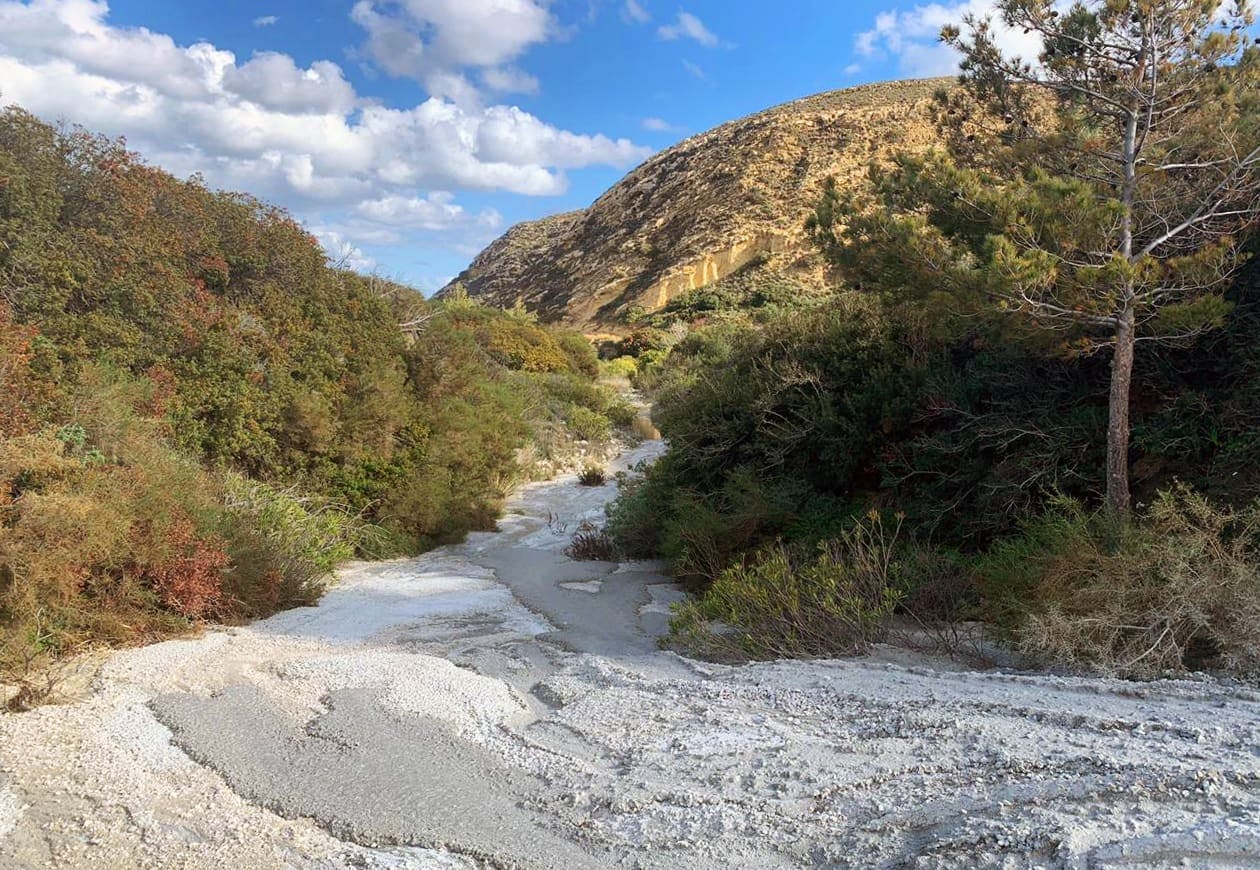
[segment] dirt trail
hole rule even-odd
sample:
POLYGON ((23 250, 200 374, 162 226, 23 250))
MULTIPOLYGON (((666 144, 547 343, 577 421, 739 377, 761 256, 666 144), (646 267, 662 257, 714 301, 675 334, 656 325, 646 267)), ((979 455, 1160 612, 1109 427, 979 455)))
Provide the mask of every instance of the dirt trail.
MULTIPOLYGON (((865 660, 724 667, 693 662, 655 648, 676 591, 654 566, 571 563, 560 551, 582 518, 598 519, 612 488, 583 488, 568 478, 523 489, 499 531, 410 560, 350 567, 317 607, 291 611, 251 626, 115 654, 106 662, 88 698, 0 719, 0 866, 123 867, 690 867, 1260 866, 1260 694, 1199 679, 1146 684, 961 670, 887 650, 865 660)), ((649 443, 622 460, 623 466, 657 452, 649 443)))

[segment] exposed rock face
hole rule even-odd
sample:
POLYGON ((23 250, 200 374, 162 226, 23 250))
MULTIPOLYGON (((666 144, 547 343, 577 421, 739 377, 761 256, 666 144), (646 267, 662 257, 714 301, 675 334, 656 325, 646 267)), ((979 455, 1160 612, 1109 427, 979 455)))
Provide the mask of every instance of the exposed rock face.
POLYGON ((804 237, 803 224, 829 175, 843 185, 863 184, 868 163, 895 150, 928 148, 937 138, 928 113, 931 94, 950 80, 934 79, 877 84, 805 98, 717 127, 653 156, 585 209, 517 225, 483 251, 458 279, 470 294, 496 306, 510 307, 519 302, 546 319, 592 329, 615 327, 630 309, 655 310, 683 292, 711 283, 758 259, 813 283, 823 281, 822 265, 804 237))

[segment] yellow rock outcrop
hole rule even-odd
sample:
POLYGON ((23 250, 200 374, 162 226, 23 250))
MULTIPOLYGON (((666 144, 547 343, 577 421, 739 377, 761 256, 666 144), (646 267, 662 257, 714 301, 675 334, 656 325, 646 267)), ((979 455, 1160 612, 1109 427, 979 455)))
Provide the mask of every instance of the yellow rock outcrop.
POLYGON ((896 150, 930 148, 937 139, 930 112, 932 92, 950 83, 939 79, 876 84, 804 98, 721 126, 688 139, 648 159, 586 209, 517 225, 489 246, 456 281, 490 304, 509 308, 519 301, 545 318, 589 329, 617 329, 629 311, 657 309, 682 293, 722 279, 753 262, 764 262, 811 285, 824 281, 823 265, 805 238, 803 225, 829 176, 846 185, 863 185, 867 166, 896 150))

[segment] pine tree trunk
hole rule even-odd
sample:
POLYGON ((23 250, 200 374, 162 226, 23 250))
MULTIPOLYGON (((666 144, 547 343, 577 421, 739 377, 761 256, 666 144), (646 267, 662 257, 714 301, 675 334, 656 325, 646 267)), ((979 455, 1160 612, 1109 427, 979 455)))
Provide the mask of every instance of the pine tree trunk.
POLYGON ((1120 516, 1128 516, 1131 506, 1129 483, 1130 399, 1135 343, 1134 315, 1130 309, 1121 315, 1116 331, 1113 354, 1109 401, 1109 418, 1107 444, 1106 494, 1108 509, 1120 516))

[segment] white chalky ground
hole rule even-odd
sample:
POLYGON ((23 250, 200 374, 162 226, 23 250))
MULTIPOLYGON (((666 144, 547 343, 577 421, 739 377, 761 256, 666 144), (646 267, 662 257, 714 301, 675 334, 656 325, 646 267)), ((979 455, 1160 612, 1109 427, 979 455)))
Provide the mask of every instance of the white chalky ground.
MULTIPOLYGON (((113 654, 83 699, 0 719, 0 867, 643 867, 647 868, 1260 866, 1260 695, 1206 679, 1142 684, 967 670, 889 650, 864 660, 722 666, 689 661, 655 647, 678 593, 653 566, 573 563, 559 553, 582 519, 598 520, 613 488, 581 488, 569 477, 522 489, 500 529, 414 559, 349 567, 321 602, 250 626, 113 654), (560 536, 546 522, 549 513, 568 529, 560 536)), ((650 442, 621 460, 625 466, 660 450, 650 442)))

